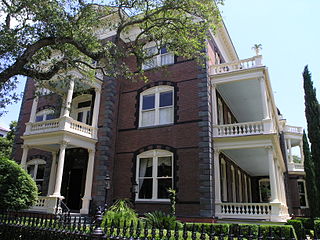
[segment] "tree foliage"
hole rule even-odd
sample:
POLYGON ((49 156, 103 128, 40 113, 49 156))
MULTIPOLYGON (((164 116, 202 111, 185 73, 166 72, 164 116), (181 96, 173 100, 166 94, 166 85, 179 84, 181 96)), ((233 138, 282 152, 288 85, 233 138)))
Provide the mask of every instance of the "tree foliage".
POLYGON ((0 209, 5 210, 18 210, 27 208, 35 203, 38 195, 38 190, 36 185, 34 181, 28 173, 23 169, 15 162, 1 155, 0 156, 0 209))
POLYGON ((305 131, 303 134, 303 145, 304 163, 304 167, 306 174, 306 185, 308 196, 308 200, 310 208, 313 211, 310 211, 311 216, 314 217, 318 216, 319 206, 317 199, 320 199, 318 198, 318 194, 317 187, 315 181, 314 165, 310 151, 309 145, 305 131))
MULTIPOLYGON (((307 186, 309 183, 309 188, 314 189, 315 193, 315 201, 319 200, 320 186, 320 119, 319 104, 316 95, 316 90, 313 86, 313 83, 311 79, 311 75, 308 69, 308 66, 305 66, 303 74, 304 85, 305 97, 305 113, 307 121, 308 135, 309 140, 311 144, 311 157, 309 163, 307 159, 306 167, 309 172, 309 177, 313 178, 309 168, 313 168, 314 175, 314 179, 308 179, 307 186), (314 187, 310 186, 313 180, 314 187)), ((315 216, 320 217, 320 205, 316 204, 312 210, 314 215, 315 216)))
POLYGON ((12 121, 10 124, 10 130, 5 137, 0 137, 0 156, 1 156, 5 157, 10 158, 12 154, 12 149, 14 140, 14 136, 17 124, 17 121, 12 121))
POLYGON ((21 75, 43 82, 71 69, 77 69, 88 78, 93 78, 95 70, 99 70, 105 75, 113 77, 122 76, 129 78, 144 74, 141 66, 144 60, 152 57, 144 48, 145 44, 152 41, 156 43, 159 51, 161 47, 166 46, 168 50, 173 52, 177 55, 189 58, 199 58, 209 29, 215 30, 220 20, 220 16, 216 3, 223 3, 223 0, 216 1, 210 0, 124 0, 102 1, 70 0, 54 0, 50 1, 36 0, 0 0, 0 7, 0 37, 0 87, 3 89, 7 87, 7 92, 15 86, 16 76, 21 75), (137 69, 130 68, 122 59, 132 55, 137 61, 137 69), (113 32, 113 37, 106 40, 101 40, 106 32, 113 32), (128 34, 134 30, 136 34, 128 34))

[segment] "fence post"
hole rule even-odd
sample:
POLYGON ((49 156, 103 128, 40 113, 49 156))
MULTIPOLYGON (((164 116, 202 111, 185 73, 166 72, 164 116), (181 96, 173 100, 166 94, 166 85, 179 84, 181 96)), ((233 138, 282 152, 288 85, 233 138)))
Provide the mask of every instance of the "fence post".
POLYGON ((102 214, 101 207, 98 207, 97 212, 95 216, 95 220, 94 223, 95 227, 92 233, 92 236, 97 239, 100 239, 104 236, 104 232, 101 227, 102 219, 102 214))

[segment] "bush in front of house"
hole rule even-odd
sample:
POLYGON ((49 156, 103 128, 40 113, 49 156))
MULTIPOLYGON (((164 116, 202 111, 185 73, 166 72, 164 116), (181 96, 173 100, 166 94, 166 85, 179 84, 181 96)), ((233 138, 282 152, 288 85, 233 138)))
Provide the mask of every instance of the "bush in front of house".
POLYGON ((178 229, 182 229, 182 223, 176 219, 176 217, 170 214, 167 214, 161 211, 155 211, 153 212, 149 212, 145 214, 144 222, 146 223, 150 226, 152 226, 159 229, 175 229, 176 227, 176 225, 178 225, 177 227, 178 229))
POLYGON ((314 234, 318 239, 320 236, 320 220, 315 220, 314 223, 314 234))
POLYGON ((15 162, 11 160, 4 156, 0 155, 0 210, 18 210, 25 209, 31 206, 36 202, 38 195, 38 190, 36 184, 29 174, 23 169, 15 162))
POLYGON ((286 239, 291 239, 293 238, 298 239, 294 227, 291 225, 260 225, 259 227, 260 235, 264 236, 263 237, 263 239, 268 239, 269 236, 273 237, 273 239, 277 240, 284 239, 281 237, 284 237, 286 239))
POLYGON ((202 226, 204 226, 205 233, 206 233, 209 235, 213 232, 219 235, 225 235, 225 236, 229 234, 230 226, 230 224, 218 223, 186 223, 187 230, 190 231, 194 231, 201 232, 202 230, 202 226))
POLYGON ((119 199, 110 207, 107 210, 104 214, 102 223, 102 227, 103 227, 107 224, 108 228, 109 227, 113 221, 113 225, 117 227, 122 227, 126 221, 127 226, 131 224, 132 221, 136 226, 136 224, 138 220, 138 216, 137 214, 131 206, 131 204, 129 200, 119 199))

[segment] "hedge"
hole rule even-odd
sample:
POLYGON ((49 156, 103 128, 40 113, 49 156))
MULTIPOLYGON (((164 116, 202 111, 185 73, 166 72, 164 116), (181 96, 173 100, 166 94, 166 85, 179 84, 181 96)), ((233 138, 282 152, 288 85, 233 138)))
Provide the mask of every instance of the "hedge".
POLYGON ((314 223, 314 227, 315 237, 319 238, 320 236, 320 220, 315 220, 314 223))
POLYGON ((288 225, 292 225, 295 230, 295 232, 297 236, 298 239, 303 239, 305 234, 304 233, 303 228, 304 228, 303 224, 301 220, 293 219, 295 220, 288 220, 287 223, 288 225))

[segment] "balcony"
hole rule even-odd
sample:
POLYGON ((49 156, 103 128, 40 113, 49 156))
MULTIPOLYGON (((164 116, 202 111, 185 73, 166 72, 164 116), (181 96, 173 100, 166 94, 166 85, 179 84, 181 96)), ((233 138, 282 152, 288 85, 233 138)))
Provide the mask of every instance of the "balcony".
POLYGON ((297 134, 302 135, 303 133, 303 128, 301 127, 292 126, 288 125, 285 125, 284 130, 285 133, 293 134, 297 134))
POLYGON ((251 58, 241 60, 229 63, 222 64, 216 65, 211 66, 210 71, 211 75, 220 74, 237 71, 247 69, 249 69, 262 66, 262 57, 260 54, 259 56, 255 56, 251 58))
POLYGON ((248 122, 232 124, 220 125, 216 125, 213 127, 214 137, 230 137, 249 136, 254 135, 269 134, 274 132, 271 120, 264 120, 262 121, 248 122))
POLYGON ((97 129, 94 127, 81 122, 75 120, 70 117, 60 117, 60 118, 43 121, 39 122, 31 123, 26 123, 26 130, 24 134, 25 136, 30 135, 49 133, 57 132, 61 131, 65 131, 85 137, 93 139, 97 139, 97 129))

